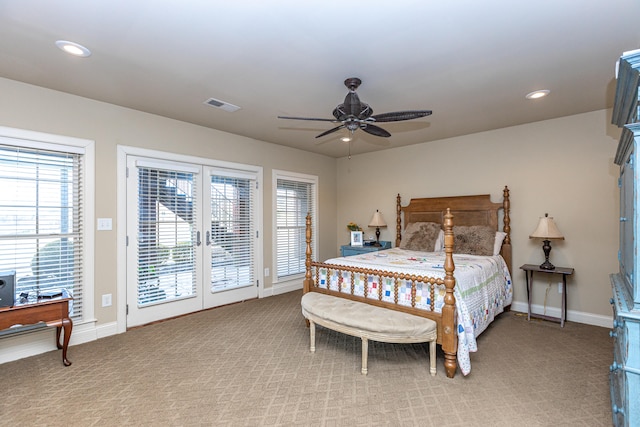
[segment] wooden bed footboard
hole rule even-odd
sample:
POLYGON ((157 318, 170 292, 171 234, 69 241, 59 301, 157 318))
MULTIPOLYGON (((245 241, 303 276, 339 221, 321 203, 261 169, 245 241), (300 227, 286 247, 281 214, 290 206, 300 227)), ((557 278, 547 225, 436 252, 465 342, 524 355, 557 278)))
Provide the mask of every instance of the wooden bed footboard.
POLYGON ((456 314, 454 290, 455 284, 453 254, 453 216, 448 210, 444 217, 445 277, 441 278, 420 276, 369 269, 316 262, 312 260, 311 240, 312 236, 310 213, 306 219, 306 272, 303 284, 303 292, 317 292, 341 297, 432 319, 437 322, 437 343, 441 345, 445 356, 444 366, 447 376, 451 378, 455 375, 457 364, 456 355, 457 351, 456 314), (379 284, 385 279, 392 279, 393 286, 394 302, 383 301, 381 288, 376 300, 367 295, 365 285, 365 296, 355 295, 355 275, 374 276, 379 277, 379 284), (321 269, 327 269, 327 278, 332 271, 349 272, 351 276, 351 289, 343 292, 340 284, 337 291, 317 286, 321 269), (431 300, 431 311, 422 310, 415 307, 416 283, 422 283, 430 286, 431 300), (398 290, 401 285, 401 281, 411 281, 411 306, 398 304, 398 290), (439 285, 445 285, 444 305, 440 313, 433 311, 433 305, 435 298, 435 288, 439 285))

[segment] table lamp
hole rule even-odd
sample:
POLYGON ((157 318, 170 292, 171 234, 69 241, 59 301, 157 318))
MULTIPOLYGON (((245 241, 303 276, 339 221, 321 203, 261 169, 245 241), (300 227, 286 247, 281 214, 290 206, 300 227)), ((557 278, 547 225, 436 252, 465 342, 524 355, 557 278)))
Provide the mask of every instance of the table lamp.
POLYGON ((549 254, 551 250, 550 240, 553 239, 564 240, 564 236, 560 232, 555 224, 552 217, 549 217, 547 212, 545 216, 540 218, 537 227, 529 237, 534 238, 543 239, 543 249, 545 256, 545 262, 539 266, 540 269, 547 270, 554 270, 555 266, 549 262, 549 254))
POLYGON ((369 224, 369 227, 375 227, 376 229, 376 241, 374 245, 374 246, 379 247, 382 245, 379 242, 380 232, 380 228, 383 227, 387 227, 387 225, 381 213, 377 210, 376 210, 369 224))

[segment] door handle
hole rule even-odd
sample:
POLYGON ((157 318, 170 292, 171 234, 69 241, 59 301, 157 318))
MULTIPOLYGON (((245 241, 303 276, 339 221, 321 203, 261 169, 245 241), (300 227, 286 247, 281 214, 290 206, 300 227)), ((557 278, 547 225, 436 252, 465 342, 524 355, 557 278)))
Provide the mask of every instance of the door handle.
POLYGON ((206 234, 206 246, 210 246, 211 244, 210 235, 210 231, 207 231, 206 234))
POLYGON ((197 231, 196 236, 196 245, 199 246, 200 246, 202 242, 201 241, 200 231, 197 231))

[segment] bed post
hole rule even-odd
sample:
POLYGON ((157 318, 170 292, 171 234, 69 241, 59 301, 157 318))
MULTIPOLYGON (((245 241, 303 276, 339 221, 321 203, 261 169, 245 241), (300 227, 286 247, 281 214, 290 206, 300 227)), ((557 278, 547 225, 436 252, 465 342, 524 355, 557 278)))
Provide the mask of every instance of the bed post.
POLYGON ((401 198, 399 192, 397 196, 396 207, 396 211, 397 215, 396 222, 396 239, 395 246, 398 247, 400 246, 401 238, 401 210, 402 212, 401 205, 401 198))
POLYGON ((303 293, 309 292, 313 283, 311 268, 311 260, 312 256, 311 241, 312 234, 311 223, 311 215, 309 212, 306 217, 306 252, 305 265, 306 267, 305 278, 303 282, 303 293))
POLYGON ((510 201, 509 190, 506 185, 503 191, 503 210, 504 214, 503 225, 503 230, 506 234, 503 244, 502 250, 501 254, 505 260, 510 273, 512 273, 512 249, 510 235, 511 230, 510 221, 510 201))
POLYGON ((453 378, 457 368, 457 325, 454 289, 455 286, 453 252, 454 243, 453 224, 453 217, 448 207, 444 218, 445 262, 444 266, 445 272, 444 285, 445 283, 446 293, 444 301, 445 305, 442 309, 442 347, 445 359, 444 364, 447 377, 453 378))

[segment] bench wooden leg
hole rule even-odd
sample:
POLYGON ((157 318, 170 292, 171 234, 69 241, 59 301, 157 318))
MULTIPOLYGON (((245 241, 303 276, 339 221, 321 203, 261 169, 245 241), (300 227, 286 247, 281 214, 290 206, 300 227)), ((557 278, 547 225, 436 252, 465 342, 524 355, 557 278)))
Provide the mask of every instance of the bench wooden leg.
POLYGON ((311 321, 309 321, 310 337, 310 350, 311 352, 315 352, 315 334, 316 330, 315 323, 311 321))
POLYGON ((367 368, 368 360, 368 339, 364 337, 362 337, 362 365, 361 372, 363 375, 367 375, 368 371, 368 366, 367 368))
POLYGON ((436 376, 436 341, 434 340, 430 342, 429 348, 430 368, 430 372, 432 376, 436 376))

